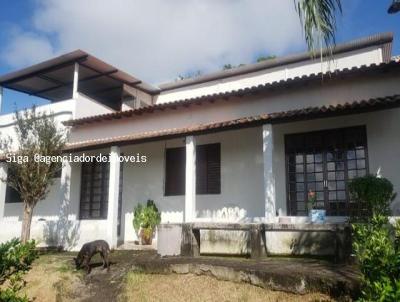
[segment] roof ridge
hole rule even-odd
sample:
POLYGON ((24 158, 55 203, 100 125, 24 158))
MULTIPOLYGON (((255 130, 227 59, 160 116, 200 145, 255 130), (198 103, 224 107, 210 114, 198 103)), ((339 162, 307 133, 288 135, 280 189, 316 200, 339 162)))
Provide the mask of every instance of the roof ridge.
MULTIPOLYGON (((230 69, 213 72, 193 78, 177 81, 173 81, 157 85, 161 90, 161 92, 202 83, 218 79, 231 77, 258 71, 275 67, 287 65, 289 64, 313 59, 312 54, 308 51, 305 52, 279 57, 261 62, 253 63, 230 69)), ((379 45, 393 42, 393 32, 384 32, 356 39, 342 43, 336 45, 332 50, 325 48, 322 51, 323 56, 327 56, 332 53, 337 54, 367 47, 375 45, 379 45)), ((383 53, 388 58, 384 58, 384 61, 390 61, 390 50, 383 53)))

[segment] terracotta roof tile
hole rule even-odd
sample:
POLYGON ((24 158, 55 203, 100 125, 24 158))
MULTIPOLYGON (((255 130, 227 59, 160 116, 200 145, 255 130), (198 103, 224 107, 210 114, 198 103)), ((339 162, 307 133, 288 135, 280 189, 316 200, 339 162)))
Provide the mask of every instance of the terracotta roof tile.
POLYGON ((322 81, 320 79, 328 80, 361 74, 366 72, 370 72, 394 70, 400 70, 400 62, 391 61, 388 63, 374 64, 367 66, 365 65, 348 69, 347 68, 333 73, 318 73, 300 77, 297 77, 247 88, 212 94, 196 97, 176 100, 172 102, 152 105, 133 110, 121 111, 106 114, 87 117, 73 120, 65 121, 64 124, 68 126, 74 126, 109 120, 132 117, 135 115, 141 115, 145 113, 152 113, 156 111, 162 111, 168 109, 174 109, 187 107, 193 104, 197 104, 208 101, 214 101, 218 99, 225 99, 236 96, 242 96, 250 94, 254 94, 270 90, 281 89, 286 89, 295 85, 299 85, 310 82, 322 81))
POLYGON ((205 124, 194 125, 184 128, 173 128, 156 131, 151 131, 128 135, 112 137, 75 143, 68 144, 65 151, 76 151, 96 148, 113 145, 124 145, 160 139, 164 139, 191 134, 199 134, 225 130, 249 127, 270 123, 278 123, 333 116, 360 113, 393 108, 400 107, 400 95, 383 97, 364 100, 329 106, 313 107, 267 114, 263 114, 231 120, 205 124))

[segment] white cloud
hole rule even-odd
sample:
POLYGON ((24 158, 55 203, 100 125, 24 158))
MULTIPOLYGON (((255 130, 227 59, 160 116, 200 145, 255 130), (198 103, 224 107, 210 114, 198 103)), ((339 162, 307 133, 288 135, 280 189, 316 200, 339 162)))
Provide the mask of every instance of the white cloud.
POLYGON ((28 33, 24 32, 13 35, 7 48, 13 50, 11 55, 6 53, 3 59, 14 67, 30 64, 57 54, 80 48, 142 79, 155 83, 175 78, 178 74, 200 69, 206 71, 218 69, 225 63, 236 64, 250 62, 256 53, 281 54, 303 45, 301 29, 292 0, 118 0, 109 1, 105 0, 37 0, 37 7, 32 17, 32 27, 28 33))
POLYGON ((45 60, 53 56, 54 52, 52 46, 50 42, 46 37, 30 32, 23 32, 19 30, 13 29, 11 37, 9 44, 5 47, 1 53, 2 59, 12 66, 18 67, 19 66, 27 66, 40 61, 45 60))

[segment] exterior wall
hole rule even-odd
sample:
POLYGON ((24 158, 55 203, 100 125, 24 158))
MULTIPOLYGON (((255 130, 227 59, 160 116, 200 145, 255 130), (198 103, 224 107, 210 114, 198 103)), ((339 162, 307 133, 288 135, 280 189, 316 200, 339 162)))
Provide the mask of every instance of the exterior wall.
MULTIPOLYGON (((46 113, 52 115, 57 123, 59 127, 65 128, 60 122, 71 119, 74 115, 75 109, 75 101, 73 100, 64 101, 36 107, 37 113, 46 113)), ((15 115, 13 112, 12 114, 0 115, 0 137, 4 138, 9 137, 15 137, 15 115)))
POLYGON ((262 84, 271 83, 277 81, 289 79, 315 73, 339 70, 346 68, 358 67, 364 65, 378 64, 382 62, 382 50, 379 46, 374 46, 369 48, 345 53, 335 56, 335 60, 321 63, 319 59, 306 62, 301 62, 264 70, 243 75, 231 77, 176 89, 163 92, 156 98, 156 103, 165 103, 183 99, 218 93, 255 86, 262 84))
MULTIPOLYGON (((370 173, 378 173, 392 181, 396 192, 400 192, 400 161, 398 161, 398 156, 400 148, 400 141, 397 136, 400 131, 400 109, 392 109, 368 113, 331 118, 327 118, 301 122, 274 125, 274 155, 275 163, 274 172, 276 179, 276 208, 281 210, 282 215, 286 215, 286 188, 285 163, 284 134, 297 133, 362 125, 366 125, 367 133, 368 152, 370 173)), ((393 215, 400 215, 400 199, 399 195, 392 205, 393 215)))
POLYGON ((340 104, 353 101, 398 94, 400 76, 395 74, 383 74, 375 76, 366 76, 355 79, 340 80, 304 86, 299 88, 240 98, 231 98, 227 101, 221 100, 214 103, 205 103, 200 106, 195 105, 184 109, 159 111, 149 114, 138 115, 131 118, 123 118, 119 120, 105 121, 73 128, 71 134, 71 142, 76 142, 136 134, 149 131, 157 131, 176 128, 184 128, 202 124, 212 123, 263 114, 280 112, 288 110, 301 109, 308 107, 316 107, 340 104))
MULTIPOLYGON (((211 221, 247 221, 260 220, 264 213, 262 142, 261 127, 232 131, 206 135, 196 136, 196 145, 221 142, 221 194, 215 195, 196 195, 196 207, 198 220, 211 221)), ((165 165, 164 161, 165 149, 171 147, 184 146, 183 139, 163 141, 123 147, 120 151, 126 155, 133 155, 139 153, 147 156, 147 163, 133 164, 135 163, 124 164, 123 187, 123 232, 125 241, 137 240, 132 224, 134 206, 139 202, 144 202, 148 199, 153 199, 162 213, 162 223, 169 223, 183 222, 184 204, 184 196, 164 196, 164 185, 165 165)))
POLYGON ((104 114, 114 112, 114 110, 91 98, 81 93, 78 93, 76 101, 76 107, 75 114, 74 118, 81 118, 89 116, 104 114))

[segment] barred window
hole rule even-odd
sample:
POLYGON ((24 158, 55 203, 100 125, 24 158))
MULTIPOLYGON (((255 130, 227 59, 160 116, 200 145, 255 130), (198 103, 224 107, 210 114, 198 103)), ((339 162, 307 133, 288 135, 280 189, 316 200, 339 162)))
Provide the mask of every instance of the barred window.
POLYGON ((108 194, 109 172, 109 163, 90 162, 90 163, 82 163, 81 186, 80 209, 80 219, 107 219, 108 203, 108 194))

